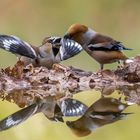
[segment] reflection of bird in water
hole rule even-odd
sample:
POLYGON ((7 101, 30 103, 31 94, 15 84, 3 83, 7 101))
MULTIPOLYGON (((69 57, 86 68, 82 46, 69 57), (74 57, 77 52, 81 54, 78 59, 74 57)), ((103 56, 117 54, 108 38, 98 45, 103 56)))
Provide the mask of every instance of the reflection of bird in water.
POLYGON ((91 105, 82 117, 75 121, 67 121, 66 123, 69 128, 78 136, 83 137, 81 136, 86 136, 98 128, 103 126, 117 121, 122 119, 125 116, 132 113, 125 113, 121 112, 124 111, 128 105, 123 103, 118 100, 114 98, 101 98, 91 105))
POLYGON ((49 120, 54 121, 59 121, 64 122, 63 120, 63 116, 80 116, 84 114, 87 109, 87 106, 79 101, 74 99, 66 98, 60 102, 58 104, 56 101, 53 96, 48 96, 46 99, 38 101, 35 103, 22 109, 11 115, 0 121, 0 131, 2 131, 10 128, 19 124, 23 122, 32 116, 38 113, 42 112, 49 120))

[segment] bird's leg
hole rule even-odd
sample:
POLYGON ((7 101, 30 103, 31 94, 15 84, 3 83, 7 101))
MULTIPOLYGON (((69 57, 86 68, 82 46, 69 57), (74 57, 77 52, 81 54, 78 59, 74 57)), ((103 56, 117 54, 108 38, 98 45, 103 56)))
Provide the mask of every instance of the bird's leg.
POLYGON ((101 72, 103 70, 104 66, 105 65, 101 64, 100 65, 101 72))
POLYGON ((118 99, 121 103, 122 100, 122 95, 123 97, 122 93, 121 95, 118 99))
POLYGON ((124 92, 118 91, 118 94, 120 94, 120 97, 117 99, 121 102, 124 94, 122 93, 124 92))
POLYGON ((96 73, 99 75, 100 73, 101 77, 103 77, 103 72, 102 74, 104 66, 103 64, 100 64, 100 70, 96 73))
POLYGON ((101 97, 99 98, 105 98, 105 96, 103 94, 103 89, 101 89, 101 97))

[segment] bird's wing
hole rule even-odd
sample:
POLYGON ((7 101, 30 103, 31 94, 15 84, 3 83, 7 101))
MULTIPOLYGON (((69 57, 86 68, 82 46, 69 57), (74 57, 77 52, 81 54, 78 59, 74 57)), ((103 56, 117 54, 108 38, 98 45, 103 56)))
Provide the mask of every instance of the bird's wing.
POLYGON ((29 106, 18 111, 11 115, 0 121, 0 131, 2 131, 10 128, 19 124, 23 122, 33 115, 38 112, 38 106, 37 104, 33 104, 29 106))
POLYGON ((103 43, 91 44, 88 45, 88 49, 92 51, 114 51, 129 50, 133 50, 129 48, 126 48, 125 46, 120 43, 122 42, 116 42, 118 41, 114 42, 107 42, 103 43))
POLYGON ((127 108, 128 106, 128 105, 115 98, 109 97, 104 97, 106 98, 101 98, 99 99, 95 102, 89 107, 89 111, 92 110, 90 111, 94 110, 94 112, 103 112, 101 113, 106 112, 110 112, 114 113, 112 112, 116 113, 114 112, 118 113, 121 112, 127 108))
POLYGON ((1 48, 12 53, 19 55, 28 57, 34 59, 38 56, 37 55, 35 51, 32 47, 32 46, 28 44, 29 43, 23 41, 19 38, 15 36, 9 35, 0 35, 0 48, 1 48))
POLYGON ((118 112, 120 113, 114 112, 95 112, 93 111, 92 113, 88 115, 90 118, 95 119, 102 120, 106 121, 113 122, 117 120, 121 120, 127 116, 127 115, 134 114, 132 113, 124 113, 118 112))
POLYGON ((119 113, 115 112, 97 112, 93 111, 90 115, 89 113, 89 117, 96 119, 107 120, 112 120, 116 118, 121 116, 121 115, 120 111, 119 113))
POLYGON ((76 55, 82 51, 83 50, 82 46, 73 40, 67 39, 62 38, 61 40, 61 44, 60 51, 61 60, 65 60, 70 58, 76 55))
POLYGON ((70 117, 75 116, 80 116, 84 114, 88 108, 86 105, 79 101, 75 99, 68 98, 64 100, 60 103, 60 107, 62 112, 64 116, 72 116, 70 117))

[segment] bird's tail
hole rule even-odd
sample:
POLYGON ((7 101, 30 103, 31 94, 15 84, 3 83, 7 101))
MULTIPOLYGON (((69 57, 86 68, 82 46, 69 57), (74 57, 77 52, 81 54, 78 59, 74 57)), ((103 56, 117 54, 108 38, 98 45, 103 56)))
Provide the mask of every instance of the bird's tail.
POLYGON ((135 113, 121 113, 120 118, 122 120, 126 119, 128 115, 131 115, 135 113))
POLYGON ((116 44, 119 49, 122 50, 133 50, 133 49, 125 47, 125 46, 120 43, 122 42, 117 42, 117 44, 116 44))
POLYGON ((124 47, 124 50, 132 50, 134 49, 124 47))

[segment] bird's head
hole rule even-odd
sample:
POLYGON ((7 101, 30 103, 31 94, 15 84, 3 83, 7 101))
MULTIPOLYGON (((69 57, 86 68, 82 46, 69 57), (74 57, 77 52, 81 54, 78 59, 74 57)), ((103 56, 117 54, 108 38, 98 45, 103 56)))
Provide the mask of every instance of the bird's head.
POLYGON ((96 32, 84 25, 80 24, 74 24, 70 26, 67 32, 64 37, 65 38, 72 39, 82 45, 87 44, 89 43, 93 36, 95 36, 96 32))
POLYGON ((65 36, 70 38, 76 35, 80 34, 84 34, 88 29, 88 27, 84 25, 80 24, 74 24, 72 25, 71 25, 67 31, 66 35, 65 36))
POLYGON ((87 129, 89 128, 84 127, 84 124, 83 126, 79 125, 78 125, 74 122, 67 121, 66 123, 67 125, 72 131, 76 136, 81 137, 89 135, 91 132, 91 130, 87 129))

